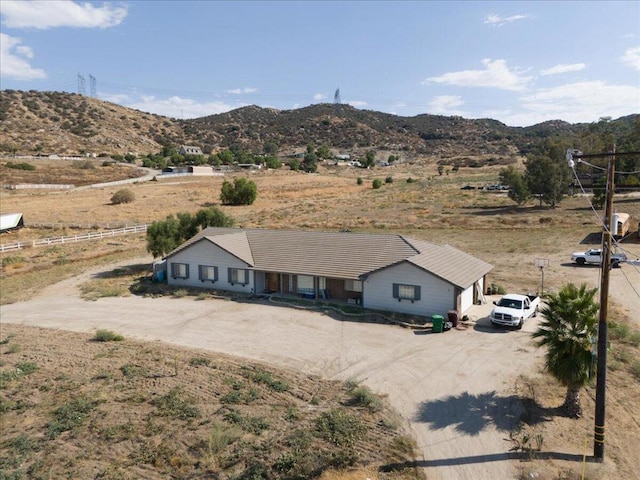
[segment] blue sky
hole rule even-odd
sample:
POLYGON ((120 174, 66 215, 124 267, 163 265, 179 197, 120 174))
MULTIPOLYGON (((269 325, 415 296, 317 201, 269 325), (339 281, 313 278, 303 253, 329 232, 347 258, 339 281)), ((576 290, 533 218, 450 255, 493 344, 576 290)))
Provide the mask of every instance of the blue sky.
POLYGON ((525 126, 556 118, 574 123, 640 113, 640 1, 556 1, 514 2, 448 1, 279 1, 136 1, 100 2, 63 0, 27 1, 0 0, 0 81, 2 89, 78 92, 78 74, 85 79, 85 93, 90 96, 93 76, 98 98, 141 110, 177 118, 194 118, 227 111, 246 105, 290 109, 334 100, 334 93, 339 87, 341 100, 358 108, 409 116, 421 114, 456 115, 468 118, 492 118, 513 126, 525 126))

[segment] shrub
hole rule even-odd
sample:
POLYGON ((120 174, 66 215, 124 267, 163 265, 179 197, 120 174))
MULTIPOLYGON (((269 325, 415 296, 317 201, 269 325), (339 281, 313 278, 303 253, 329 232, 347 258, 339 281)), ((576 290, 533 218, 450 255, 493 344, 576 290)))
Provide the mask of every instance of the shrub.
POLYGON ((193 399, 186 397, 180 388, 176 387, 166 394, 158 398, 151 403, 158 409, 158 415, 177 418, 183 420, 187 420, 200 417, 201 413, 197 406, 193 405, 193 399))
POLYGON ((230 182, 225 180, 223 183, 220 198, 223 204, 228 205, 251 205, 255 200, 257 196, 257 186, 254 182, 245 178, 235 178, 233 184, 230 182))
POLYGON ((413 183, 417 181, 411 177, 409 177, 408 179, 407 177, 406 183, 413 183))
POLYGON ((120 204, 133 202, 135 199, 135 195, 133 191, 129 189, 121 189, 115 192, 111 198, 111 203, 115 205, 120 204))
POLYGON ((363 179, 360 177, 358 177, 357 180, 357 185, 362 185, 363 183, 363 179))
POLYGON ((63 405, 54 411, 54 419, 47 424, 48 432, 48 438, 52 439, 57 437, 61 433, 65 431, 72 430, 82 425, 87 418, 90 412, 97 406, 97 402, 92 401, 86 398, 79 398, 63 405))
POLYGON ((95 341, 100 342, 123 341, 124 337, 121 335, 109 330, 103 329, 99 329, 96 333, 93 339, 95 341))
POLYGON ((10 168, 31 171, 35 170, 36 168, 35 166, 25 162, 17 163, 12 162, 7 162, 6 167, 10 168))
POLYGON ((10 256, 2 258, 1 263, 3 267, 8 265, 15 264, 25 263, 26 261, 25 257, 19 256, 10 256))
POLYGON ((374 189, 379 189, 382 185, 383 184, 381 179, 374 179, 372 183, 373 190, 374 189))
POLYGON ((380 398, 375 395, 368 387, 364 386, 358 386, 351 391, 352 400, 354 404, 362 406, 367 408, 370 412, 375 413, 381 411, 383 407, 380 398))
POLYGON ((393 183, 393 177, 391 176, 387 176, 385 180, 385 184, 386 183, 388 184, 393 183))
POLYGON ((323 434, 327 440, 339 447, 352 446, 361 439, 366 431, 366 427, 359 418, 341 409, 335 409, 322 413, 316 422, 316 429, 323 434))

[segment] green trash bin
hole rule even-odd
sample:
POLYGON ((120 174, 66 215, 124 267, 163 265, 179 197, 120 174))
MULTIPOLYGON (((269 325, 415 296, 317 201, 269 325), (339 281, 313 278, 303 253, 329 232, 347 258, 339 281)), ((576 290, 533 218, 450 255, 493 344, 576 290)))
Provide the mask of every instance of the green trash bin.
POLYGON ((432 315, 431 320, 432 318, 432 332, 435 333, 443 333, 444 317, 441 315, 432 315))

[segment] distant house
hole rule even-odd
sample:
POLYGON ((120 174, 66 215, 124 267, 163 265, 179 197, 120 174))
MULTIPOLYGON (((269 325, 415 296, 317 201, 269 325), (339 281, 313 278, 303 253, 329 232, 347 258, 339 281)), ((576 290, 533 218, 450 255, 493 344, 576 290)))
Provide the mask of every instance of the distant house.
POLYGON ((9 214, 0 214, 0 233, 4 233, 6 232, 24 227, 24 219, 22 213, 13 213, 9 214))
POLYGON ((213 176, 214 174, 213 167, 209 166, 168 166, 162 169, 162 175, 182 175, 205 176, 213 176))
POLYGON ((203 153, 200 147, 192 146, 182 145, 179 150, 179 154, 184 155, 203 155, 203 153))
POLYGON ((252 293, 270 292, 285 296, 325 299, 329 301, 361 304, 364 308, 423 316, 443 314, 454 308, 462 314, 473 304, 481 301, 488 274, 493 267, 485 262, 450 246, 434 244, 400 235, 380 235, 351 233, 222 228, 207 228, 167 255, 167 275, 169 285, 208 288, 225 291, 252 293))

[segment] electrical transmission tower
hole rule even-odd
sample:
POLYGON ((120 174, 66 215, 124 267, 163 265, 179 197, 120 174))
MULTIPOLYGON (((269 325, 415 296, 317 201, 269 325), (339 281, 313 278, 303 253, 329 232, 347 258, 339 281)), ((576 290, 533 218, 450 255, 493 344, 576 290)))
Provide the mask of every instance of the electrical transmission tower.
POLYGON ((334 95, 334 104, 341 104, 340 91, 340 90, 341 89, 337 88, 334 95))
POLYGON ((82 95, 86 95, 85 84, 85 78, 79 73, 77 74, 78 90, 78 94, 82 95))
POLYGON ((90 96, 96 98, 97 98, 97 83, 96 79, 93 75, 89 74, 90 92, 90 96))

